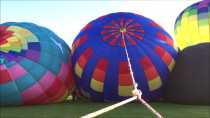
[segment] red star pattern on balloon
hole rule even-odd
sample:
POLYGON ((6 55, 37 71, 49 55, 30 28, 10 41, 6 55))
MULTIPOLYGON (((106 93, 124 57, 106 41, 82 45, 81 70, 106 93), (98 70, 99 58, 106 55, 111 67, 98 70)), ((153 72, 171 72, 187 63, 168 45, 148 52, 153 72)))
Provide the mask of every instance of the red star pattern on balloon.
POLYGON ((122 46, 120 47, 125 47, 124 42, 123 44, 123 39, 127 40, 131 45, 136 45, 137 41, 139 40, 143 40, 143 37, 144 31, 139 23, 135 22, 134 20, 130 18, 128 19, 120 18, 119 21, 113 20, 110 23, 110 24, 104 26, 103 28, 104 28, 101 32, 101 33, 103 36, 102 40, 107 42, 111 45, 113 46, 118 45, 122 46))

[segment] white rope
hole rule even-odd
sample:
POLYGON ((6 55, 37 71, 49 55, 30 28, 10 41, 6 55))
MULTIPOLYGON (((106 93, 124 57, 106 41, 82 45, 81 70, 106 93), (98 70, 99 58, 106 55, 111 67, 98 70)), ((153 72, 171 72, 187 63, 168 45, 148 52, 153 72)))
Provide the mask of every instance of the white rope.
POLYGON ((156 115, 157 118, 162 118, 164 117, 151 106, 143 99, 137 99, 140 100, 142 104, 148 108, 154 115, 156 115))
POLYGON ((118 103, 112 105, 101 109, 97 111, 90 113, 81 117, 82 118, 93 118, 100 115, 104 113, 112 110, 123 105, 133 101, 137 99, 141 101, 141 103, 147 107, 151 112, 155 114, 157 118, 164 118, 160 115, 162 114, 160 114, 153 108, 145 101, 142 99, 138 99, 138 97, 136 96, 134 96, 118 103))
POLYGON ((137 99, 137 96, 133 96, 135 97, 132 97, 123 101, 120 102, 112 105, 99 110, 95 112, 93 112, 89 114, 83 116, 80 118, 93 118, 102 114, 109 111, 121 106, 128 103, 137 99))
POLYGON ((125 50, 128 61, 128 65, 130 70, 130 73, 132 80, 134 88, 135 96, 132 97, 120 102, 110 106, 104 108, 99 110, 83 116, 80 118, 93 118, 102 114, 109 111, 121 106, 128 103, 133 101, 137 99, 137 100, 142 101, 140 102, 150 110, 148 111, 150 111, 155 115, 156 115, 157 118, 163 118, 159 112, 158 112, 144 100, 141 97, 142 93, 141 90, 138 89, 138 85, 135 80, 134 77, 131 64, 130 61, 129 54, 128 56, 127 46, 125 41, 124 36, 125 29, 124 29, 121 31, 122 35, 123 42, 125 46, 125 50), (136 91, 138 91, 137 95, 136 92, 136 91))
POLYGON ((138 94, 135 93, 137 97, 137 100, 141 101, 141 103, 147 107, 153 114, 155 114, 157 118, 163 118, 160 114, 159 112, 158 112, 150 105, 144 100, 141 98, 142 93, 140 89, 138 89, 138 84, 136 82, 134 78, 134 75, 132 69, 133 71, 129 56, 126 43, 125 40, 124 34, 125 35, 124 33, 126 29, 124 29, 121 31, 122 35, 123 42, 125 46, 125 50, 127 58, 130 71, 130 73, 132 80, 134 88, 134 91, 137 91, 138 90, 138 94))
POLYGON ((132 72, 132 67, 130 61, 129 55, 128 54, 127 47, 124 37, 124 30, 120 33, 122 33, 122 39, 125 46, 125 50, 127 59, 130 72, 131 78, 132 78, 132 82, 134 87, 134 90, 137 90, 138 85, 135 80, 134 77, 133 70, 132 72))

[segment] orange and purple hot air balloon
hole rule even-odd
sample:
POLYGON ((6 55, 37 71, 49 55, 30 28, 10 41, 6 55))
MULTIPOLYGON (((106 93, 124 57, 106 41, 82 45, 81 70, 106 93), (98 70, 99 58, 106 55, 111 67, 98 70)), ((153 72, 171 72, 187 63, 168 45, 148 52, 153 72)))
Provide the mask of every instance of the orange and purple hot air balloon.
POLYGON ((74 83, 72 78, 70 58, 71 54, 69 48, 66 43, 51 31, 43 27, 30 23, 17 23, 12 22, 8 23, 0 24, 0 99, 0 105, 16 105, 37 104, 41 104, 58 102, 63 100, 74 87, 74 83))
POLYGON ((138 83, 138 88, 142 90, 144 98, 149 101, 158 100, 162 97, 162 87, 168 79, 168 73, 172 70, 175 63, 175 60, 177 53, 174 47, 174 44, 172 39, 166 31, 153 21, 140 15, 129 13, 119 12, 121 13, 114 13, 103 16, 91 22, 84 27, 76 38, 73 43, 73 49, 72 58, 75 77, 75 81, 83 95, 97 101, 117 101, 132 96, 133 85, 125 49, 127 49, 130 60, 135 81, 138 83))

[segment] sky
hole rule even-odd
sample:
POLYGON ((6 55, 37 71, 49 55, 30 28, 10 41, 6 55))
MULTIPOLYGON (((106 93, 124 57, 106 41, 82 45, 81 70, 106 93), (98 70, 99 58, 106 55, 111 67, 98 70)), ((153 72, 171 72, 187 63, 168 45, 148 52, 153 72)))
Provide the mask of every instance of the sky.
POLYGON ((90 0, 85 1, 81 0, 70 1, 64 0, 47 0, 41 1, 31 0, 25 1, 27 0, 18 1, 20 0, 1 0, 0 13, 0 23, 9 22, 31 22, 41 26, 47 27, 56 33, 60 37, 66 41, 70 46, 75 38, 79 33, 82 28, 88 23, 93 20, 103 15, 116 12, 131 12, 142 15, 153 20, 160 25, 173 37, 174 24, 177 17, 181 12, 183 10, 190 5, 201 0, 140 0, 90 0))

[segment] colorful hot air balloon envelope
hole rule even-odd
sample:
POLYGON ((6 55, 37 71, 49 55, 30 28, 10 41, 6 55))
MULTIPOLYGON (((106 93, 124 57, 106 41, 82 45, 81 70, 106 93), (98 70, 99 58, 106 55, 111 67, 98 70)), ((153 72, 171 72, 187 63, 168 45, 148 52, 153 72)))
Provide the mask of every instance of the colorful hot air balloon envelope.
POLYGON ((167 75, 172 69, 175 63, 175 58, 177 53, 174 47, 173 41, 167 32, 163 30, 160 26, 151 20, 142 16, 136 14, 120 12, 121 13, 114 13, 103 16, 91 22, 84 27, 76 38, 73 43, 73 49, 72 58, 75 77, 76 82, 82 94, 96 101, 115 101, 122 100, 133 95, 130 93, 133 89, 133 85, 124 44, 126 44, 135 80, 138 84, 138 88, 142 90, 144 98, 151 101, 160 99, 162 95, 162 87, 167 80, 167 75), (125 43, 122 43, 124 39, 125 43))
POLYGON ((199 43, 210 42, 210 1, 208 0, 203 0, 203 1, 196 3, 186 8, 179 16, 176 21, 175 26, 175 35, 178 46, 182 49, 189 46, 199 44, 199 43))
POLYGON ((16 105, 37 104, 41 104, 58 102, 64 100, 65 96, 67 96, 70 90, 72 90, 74 85, 71 70, 70 55, 71 57, 69 48, 66 43, 51 31, 43 27, 30 23, 20 23, 10 22, 8 23, 0 24, 0 88, 0 105, 16 105))

